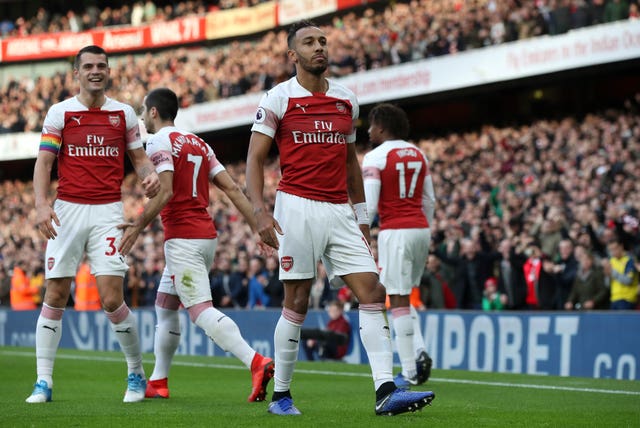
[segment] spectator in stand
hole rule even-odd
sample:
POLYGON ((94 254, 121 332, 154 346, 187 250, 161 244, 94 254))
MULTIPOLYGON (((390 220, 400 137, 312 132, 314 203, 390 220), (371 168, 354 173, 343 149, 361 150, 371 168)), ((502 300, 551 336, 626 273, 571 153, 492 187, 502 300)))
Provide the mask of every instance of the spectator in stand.
POLYGON ((29 278, 24 269, 17 265, 15 265, 12 270, 10 295, 11 309, 15 311, 34 310, 38 309, 37 302, 40 298, 40 288, 31 285, 29 278))
POLYGON ((495 277, 490 277, 485 281, 482 302, 482 309, 485 311, 499 311, 504 309, 507 302, 507 296, 503 294, 498 291, 498 283, 495 277))
POLYGON ((8 274, 6 269, 4 265, 0 264, 0 306, 10 307, 11 278, 8 274))
POLYGON ((145 4, 144 5, 144 21, 147 22, 152 22, 156 19, 157 8, 155 4, 152 0, 146 0, 145 4))
POLYGON ((153 306, 156 299, 157 294, 161 278, 161 270, 157 265, 152 257, 147 257, 143 263, 143 269, 141 275, 142 288, 145 290, 144 295, 144 299, 140 301, 140 306, 145 307, 153 306))
MULTIPOLYGON (((565 221, 559 209, 555 207, 546 210, 546 215, 541 211, 537 219, 533 229, 530 233, 537 238, 540 243, 540 250, 554 260, 559 257, 559 244, 562 239, 568 235, 564 227, 565 221)), ((556 191, 551 188, 547 195, 553 194, 556 191)))
POLYGON ((344 307, 342 302, 335 300, 329 303, 326 308, 329 319, 325 329, 321 329, 301 328, 300 339, 308 361, 315 361, 316 355, 322 360, 340 360, 346 355, 351 335, 351 325, 344 313, 344 307))
POLYGON ((542 253, 541 258, 542 266, 539 273, 538 284, 538 309, 549 311, 559 309, 557 305, 558 299, 558 282, 557 271, 559 267, 549 255, 542 253))
POLYGON ((441 260, 434 254, 430 254, 427 259, 426 268, 422 276, 420 285, 421 295, 421 300, 428 309, 455 309, 457 306, 456 298, 441 272, 441 260))
POLYGON ((75 285, 74 308, 77 311, 97 311, 101 309, 101 305, 99 293, 95 276, 91 274, 91 270, 89 264, 85 261, 80 266, 75 278, 75 285))
POLYGON ((142 279, 143 269, 143 261, 138 259, 133 259, 129 266, 124 282, 124 295, 125 301, 130 307, 137 308, 143 306, 145 301, 145 296, 146 290, 142 279))
POLYGON ((527 259, 521 252, 525 249, 520 244, 520 237, 517 236, 513 238, 505 238, 500 243, 498 249, 501 255, 498 268, 498 289, 502 291, 506 296, 505 308, 517 310, 526 308, 527 289, 527 285, 524 274, 524 265, 527 259), (512 242, 517 242, 514 246, 512 242))
POLYGON ((265 289, 269 296, 269 300, 268 307, 281 308, 284 295, 284 288, 282 283, 279 279, 279 263, 277 255, 271 254, 266 256, 266 268, 268 283, 265 289))
MULTIPOLYGON (((309 304, 311 308, 318 309, 325 308, 328 303, 332 300, 333 294, 324 264, 321 262, 317 262, 317 275, 311 287, 309 304)), ((349 308, 352 306, 345 301, 345 305, 349 308)))
MULTIPOLYGON (((37 306, 41 306, 45 292, 45 276, 44 269, 40 260, 31 260, 29 264, 29 270, 27 274, 29 281, 30 286, 34 291, 34 301, 37 306)), ((72 299, 72 296, 69 297, 72 299)))
POLYGON ((249 278, 248 291, 248 303, 247 308, 252 309, 257 308, 264 308, 268 306, 270 302, 270 297, 266 290, 268 283, 268 278, 263 257, 258 256, 254 256, 250 258, 248 274, 249 278))
POLYGON ((131 14, 131 26, 136 27, 140 26, 144 20, 144 16, 145 12, 143 3, 140 1, 136 1, 133 6, 131 14))
POLYGON ((588 251, 580 251, 577 256, 579 264, 577 273, 570 293, 564 305, 564 310, 597 310, 608 309, 609 305, 609 291, 606 286, 602 269, 594 264, 594 256, 588 251))
POLYGON ((231 268, 231 261, 230 257, 226 251, 220 251, 215 259, 215 266, 210 275, 210 285, 212 297, 213 307, 230 308, 234 307, 231 279, 232 275, 231 268))
POLYGON ((568 239, 563 239, 559 244, 559 257, 554 265, 553 270, 555 277, 556 290, 553 309, 562 309, 567 300, 575 281, 578 269, 578 262, 574 255, 574 244, 568 239))
POLYGON ((529 242, 524 252, 524 254, 527 258, 523 266, 523 270, 527 289, 526 304, 529 309, 536 309, 540 307, 539 288, 540 273, 542 269, 542 253, 536 242, 529 242))
POLYGON ((629 3, 625 0, 608 0, 604 9, 604 22, 610 22, 627 19, 629 16, 629 3))
POLYGON ((241 253, 238 257, 234 266, 229 282, 233 307, 238 308, 246 308, 249 297, 249 262, 246 253, 241 253))
POLYGON ((638 275, 633 258, 624 250, 622 243, 618 240, 614 240, 608 244, 608 248, 610 257, 603 265, 605 275, 609 278, 610 290, 610 308, 613 310, 630 310, 634 309, 638 301, 638 275))
POLYGON ((489 248, 485 239, 479 237, 474 239, 470 238, 463 238, 460 242, 460 256, 452 258, 441 252, 437 254, 443 262, 455 267, 456 273, 456 277, 453 289, 459 308, 464 309, 473 309, 480 310, 482 307, 482 298, 484 287, 484 283, 493 270, 494 262, 499 258, 498 254, 489 248), (478 241, 482 241, 482 246, 478 241))

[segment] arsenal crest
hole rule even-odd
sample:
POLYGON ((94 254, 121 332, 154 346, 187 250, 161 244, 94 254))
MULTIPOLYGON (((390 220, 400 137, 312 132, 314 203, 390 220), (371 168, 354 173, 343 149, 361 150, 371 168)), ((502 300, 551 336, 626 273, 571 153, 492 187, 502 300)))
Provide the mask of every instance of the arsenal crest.
POLYGON ((55 259, 53 257, 49 257, 47 260, 47 266, 48 270, 50 270, 54 267, 55 263, 55 259))
POLYGON ((293 266, 293 258, 290 256, 285 256, 281 258, 280 263, 281 266, 284 271, 288 272, 293 266))
POLYGON ((120 124, 120 116, 118 115, 109 115, 109 120, 110 124, 114 127, 118 127, 120 124))
POLYGON ((337 102, 336 105, 337 110, 341 113, 345 113, 346 112, 346 108, 345 104, 341 102, 337 102))

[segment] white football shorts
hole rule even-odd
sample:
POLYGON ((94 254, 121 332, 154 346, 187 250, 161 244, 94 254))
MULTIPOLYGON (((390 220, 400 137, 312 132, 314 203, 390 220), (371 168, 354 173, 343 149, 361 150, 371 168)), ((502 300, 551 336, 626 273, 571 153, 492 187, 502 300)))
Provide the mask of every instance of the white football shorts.
POLYGON ((45 278, 56 278, 75 277, 78 266, 85 251, 91 268, 91 273, 96 276, 106 275, 119 276, 123 277, 128 269, 124 256, 119 253, 117 249, 123 232, 116 227, 124 222, 123 203, 119 202, 95 205, 74 203, 57 199, 54 203, 53 208, 61 223, 59 227, 52 223, 58 234, 56 238, 48 241, 45 256, 45 278))
POLYGON ((277 234, 280 246, 278 252, 280 260, 280 280, 298 280, 316 278, 317 260, 322 260, 329 279, 353 273, 378 271, 369 246, 357 225, 353 211, 349 204, 338 204, 311 200, 279 191, 276 195, 274 214, 284 233, 283 235, 277 234))
POLYGON ((208 274, 213 262, 218 242, 218 239, 184 239, 176 238, 165 241, 164 248, 166 263, 159 286, 158 291, 169 294, 176 295, 180 298, 182 304, 186 309, 198 303, 202 303, 212 299, 208 274))
POLYGON ((413 228, 411 229, 389 229, 381 230, 378 235, 378 259, 380 271, 380 281, 385 287, 388 295, 409 295, 413 287, 418 286, 424 271, 430 245, 431 233, 429 228, 413 228))

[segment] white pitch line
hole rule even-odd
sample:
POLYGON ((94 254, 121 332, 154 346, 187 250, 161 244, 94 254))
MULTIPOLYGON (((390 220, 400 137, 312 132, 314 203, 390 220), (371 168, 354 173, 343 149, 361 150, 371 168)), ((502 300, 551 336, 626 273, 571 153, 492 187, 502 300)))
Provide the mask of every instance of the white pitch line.
MULTIPOLYGON (((562 386, 500 382, 471 380, 467 379, 452 379, 431 377, 429 381, 448 383, 517 388, 550 390, 608 394, 623 395, 640 396, 640 391, 632 391, 574 387, 562 386)), ((189 362, 174 360, 172 365, 195 367, 246 370, 245 366, 221 364, 189 362)), ((296 372, 308 374, 337 376, 360 377, 370 377, 370 373, 344 372, 321 370, 296 369, 296 372)), ((58 354, 57 359, 80 360, 85 360, 121 363, 123 358, 58 354)), ((0 350, 0 354, 16 356, 34 356, 34 352, 24 352, 0 350)), ((153 363, 153 361, 145 360, 144 362, 149 364, 153 363)))
POLYGON ((634 391, 614 390, 590 388, 586 388, 562 386, 514 383, 468 380, 469 379, 456 379, 434 378, 430 378, 430 380, 447 383, 470 384, 487 386, 510 387, 531 389, 552 390, 597 393, 611 394, 628 395, 640 395, 640 391, 634 391))

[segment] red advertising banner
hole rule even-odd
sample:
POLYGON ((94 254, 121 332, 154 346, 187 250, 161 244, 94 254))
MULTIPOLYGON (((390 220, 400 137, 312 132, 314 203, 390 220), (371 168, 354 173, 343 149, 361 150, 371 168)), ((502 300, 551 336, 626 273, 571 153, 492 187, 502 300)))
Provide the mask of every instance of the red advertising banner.
POLYGON ((342 9, 360 6, 367 4, 379 2, 381 0, 337 0, 338 9, 342 9))
POLYGON ((108 52, 126 52, 196 42, 205 40, 205 18, 193 16, 137 27, 124 27, 104 28, 77 33, 65 32, 19 37, 2 40, 2 62, 10 62, 59 58, 75 55, 82 47, 93 44, 101 46, 108 52))
POLYGON ((273 1, 248 8, 241 8, 211 12, 203 16, 193 16, 136 27, 104 27, 78 33, 68 32, 43 34, 20 37, 14 37, 0 40, 0 62, 14 62, 62 58, 75 55, 82 47, 93 44, 99 45, 109 52, 129 52, 192 43, 255 33, 291 23, 300 19, 323 15, 343 9, 376 2, 379 0, 282 0, 278 3, 273 1))

